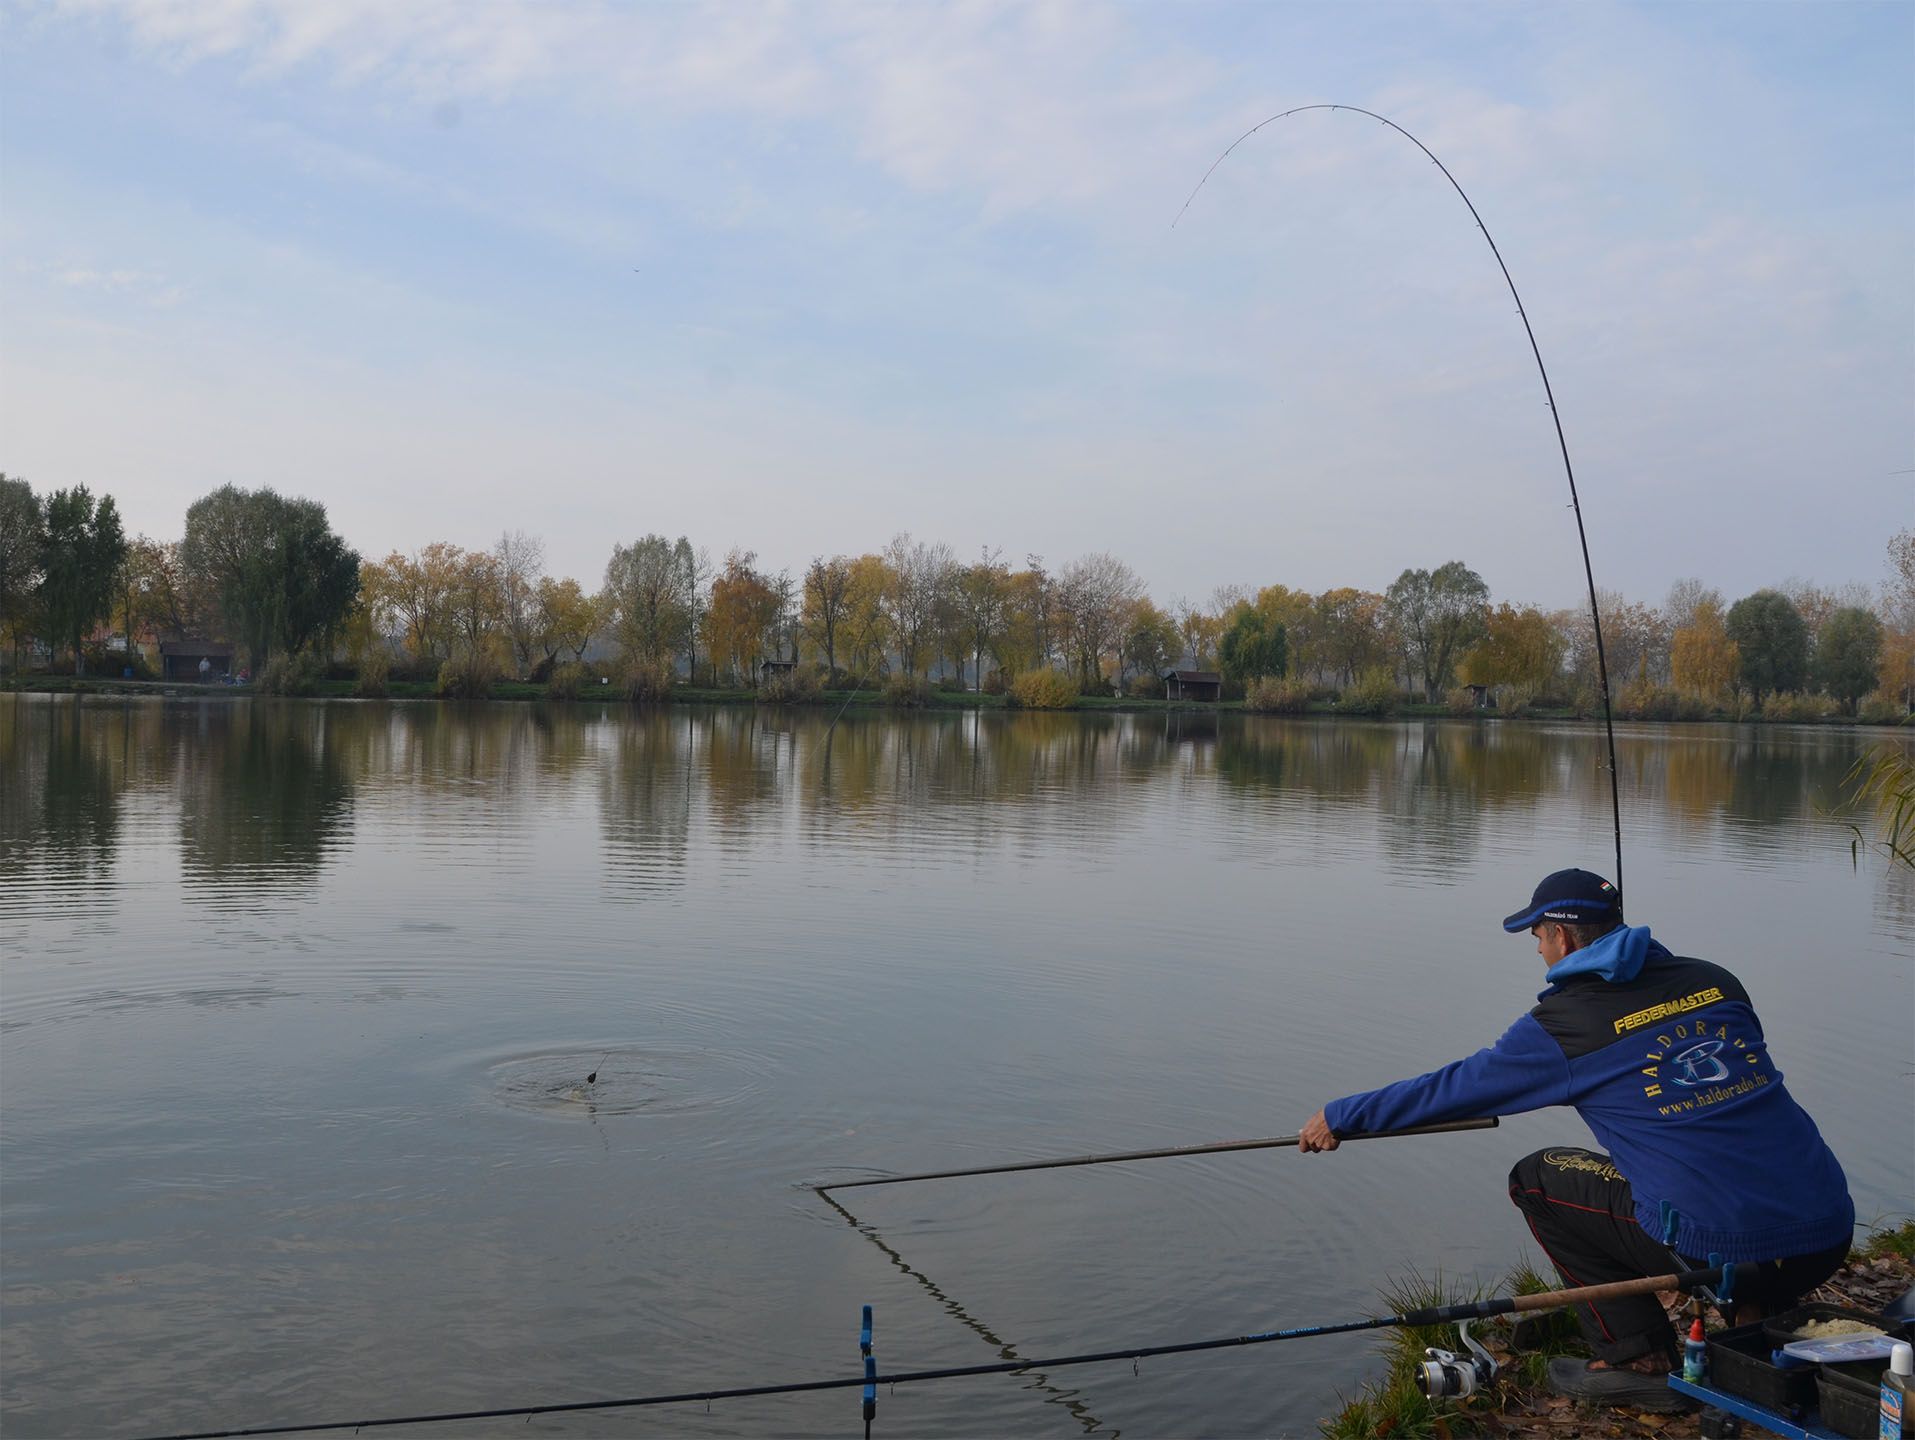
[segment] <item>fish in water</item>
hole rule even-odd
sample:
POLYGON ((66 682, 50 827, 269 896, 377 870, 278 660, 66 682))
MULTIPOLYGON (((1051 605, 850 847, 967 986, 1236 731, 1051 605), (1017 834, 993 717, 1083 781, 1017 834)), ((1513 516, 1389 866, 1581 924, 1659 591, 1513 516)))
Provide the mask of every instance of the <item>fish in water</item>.
POLYGON ((598 1076, 599 1070, 603 1067, 605 1060, 609 1058, 609 1052, 607 1052, 601 1058, 600 1062, 586 1078, 586 1084, 589 1085, 595 1084, 598 1076))

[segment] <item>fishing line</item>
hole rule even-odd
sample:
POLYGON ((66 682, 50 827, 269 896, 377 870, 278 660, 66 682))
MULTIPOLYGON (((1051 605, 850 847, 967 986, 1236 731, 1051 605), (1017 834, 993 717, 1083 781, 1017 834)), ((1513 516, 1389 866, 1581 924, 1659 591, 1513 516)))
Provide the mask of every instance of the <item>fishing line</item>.
POLYGON ((1312 111, 1347 111, 1374 119, 1410 141, 1435 164, 1465 204, 1491 250, 1516 305, 1543 384, 1568 483, 1586 577, 1597 657, 1608 755, 1615 840, 1616 890, 1623 892, 1622 843, 1618 771, 1609 683, 1596 589, 1577 488, 1563 427, 1540 349, 1524 305, 1502 255, 1472 201, 1448 168, 1420 139, 1389 118, 1358 106, 1322 103, 1294 107, 1271 116, 1245 132, 1218 156, 1189 195, 1170 226, 1174 230, 1211 176, 1236 148, 1267 125, 1291 116, 1312 111))
MULTIPOLYGON (((820 1193, 820 1199, 843 1217, 855 1231, 873 1244, 895 1268, 915 1282, 932 1297, 946 1314, 974 1333, 996 1351, 1002 1359, 1024 1361, 1016 1346, 999 1336, 927 1275, 914 1267, 891 1245, 885 1241, 875 1226, 861 1220, 829 1195, 820 1193)), ((1104 1422, 1089 1411, 1080 1396, 1082 1392, 1058 1388, 1041 1373, 1033 1372, 1029 1388, 1040 1390, 1051 1396, 1089 1433, 1104 1429, 1104 1422)))
POLYGON ((616 1399, 184 1433, 151 1437, 146 1440, 227 1440, 231 1437, 275 1435, 599 1411, 843 1389, 1068 1367, 1191 1353, 1387 1328, 1415 1328, 1654 1293, 1659 1290, 1690 1290, 1723 1282, 1725 1266, 1707 1268, 1537 1294, 1502 1297, 1413 1310, 1402 1314, 1161 1345, 1138 1346, 1036 1359, 662 1394, 616 1399))

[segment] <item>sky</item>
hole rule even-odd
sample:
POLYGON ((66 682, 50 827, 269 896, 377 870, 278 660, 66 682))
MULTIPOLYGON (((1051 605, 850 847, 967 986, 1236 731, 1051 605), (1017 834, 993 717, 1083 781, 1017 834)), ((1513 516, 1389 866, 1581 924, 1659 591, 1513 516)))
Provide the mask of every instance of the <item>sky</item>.
POLYGON ((1517 307, 1464 202, 1409 139, 1352 112, 1295 114, 1247 138, 1180 209, 1230 142, 1280 110, 1329 101, 1378 111, 1427 144, 1469 194, 1521 292, 1558 404, 1600 585, 1654 604, 1684 575, 1737 595, 1790 579, 1872 584, 1886 577, 1885 539, 1915 516, 1915 5, 1886 4, 1180 3, 614 4, 493 0, 0 0, 0 469, 45 491, 78 483, 115 496, 130 532, 177 539, 192 500, 226 482, 314 497, 369 559, 443 540, 477 549, 516 529, 544 538, 549 569, 596 585, 613 544, 656 532, 798 571, 815 555, 876 550, 898 532, 1056 566, 1090 551, 1118 554, 1165 604, 1228 584, 1384 588, 1402 569, 1465 560, 1502 600, 1573 606, 1583 583, 1562 457, 1517 307))

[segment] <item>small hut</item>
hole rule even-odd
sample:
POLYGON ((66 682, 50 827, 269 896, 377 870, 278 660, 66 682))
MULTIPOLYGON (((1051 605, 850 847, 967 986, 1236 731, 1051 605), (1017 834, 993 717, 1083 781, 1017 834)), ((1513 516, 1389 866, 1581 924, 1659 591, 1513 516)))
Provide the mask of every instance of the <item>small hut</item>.
POLYGON ((777 678, 790 676, 795 670, 797 662, 778 659, 762 659, 759 668, 759 685, 777 678))
POLYGON ((223 679, 231 672, 235 649, 231 644, 210 641, 181 639, 160 641, 158 646, 162 680, 193 682, 223 679))
POLYGON ((1165 686, 1165 699, 1175 701, 1218 702, 1221 698, 1222 677, 1218 672, 1174 669, 1163 672, 1162 676, 1165 686))

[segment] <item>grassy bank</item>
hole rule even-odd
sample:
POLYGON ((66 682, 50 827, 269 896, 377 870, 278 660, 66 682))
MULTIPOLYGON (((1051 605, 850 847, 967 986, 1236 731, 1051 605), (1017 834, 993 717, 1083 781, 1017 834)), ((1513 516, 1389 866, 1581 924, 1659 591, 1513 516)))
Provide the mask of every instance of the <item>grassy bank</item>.
MULTIPOLYGON (((1667 1440, 1689 1440, 1700 1435, 1699 1417, 1581 1407, 1546 1390, 1547 1359, 1557 1355, 1586 1355, 1570 1313, 1558 1310, 1525 1325, 1523 1349, 1514 1351, 1507 1317, 1471 1330, 1503 1367, 1490 1391, 1456 1401, 1431 1402, 1416 1388, 1415 1376, 1427 1346, 1461 1350, 1456 1326, 1381 1331, 1383 1374, 1363 1387, 1319 1427, 1326 1440, 1443 1440, 1476 1435, 1538 1437, 1663 1437, 1667 1440)), ((1915 1219, 1874 1232, 1852 1252, 1842 1271, 1808 1298, 1878 1311, 1915 1283, 1915 1219)), ((1381 1293, 1380 1313, 1401 1314, 1410 1309, 1483 1299, 1483 1292, 1455 1287, 1440 1275, 1409 1278, 1391 1283, 1381 1293)), ((1494 1290, 1496 1294, 1538 1293, 1556 1286, 1525 1263, 1494 1290)), ((1704 1324, 1719 1329, 1720 1318, 1711 1315, 1704 1324)), ((1671 1310, 1683 1330, 1688 1318, 1671 1310)))

